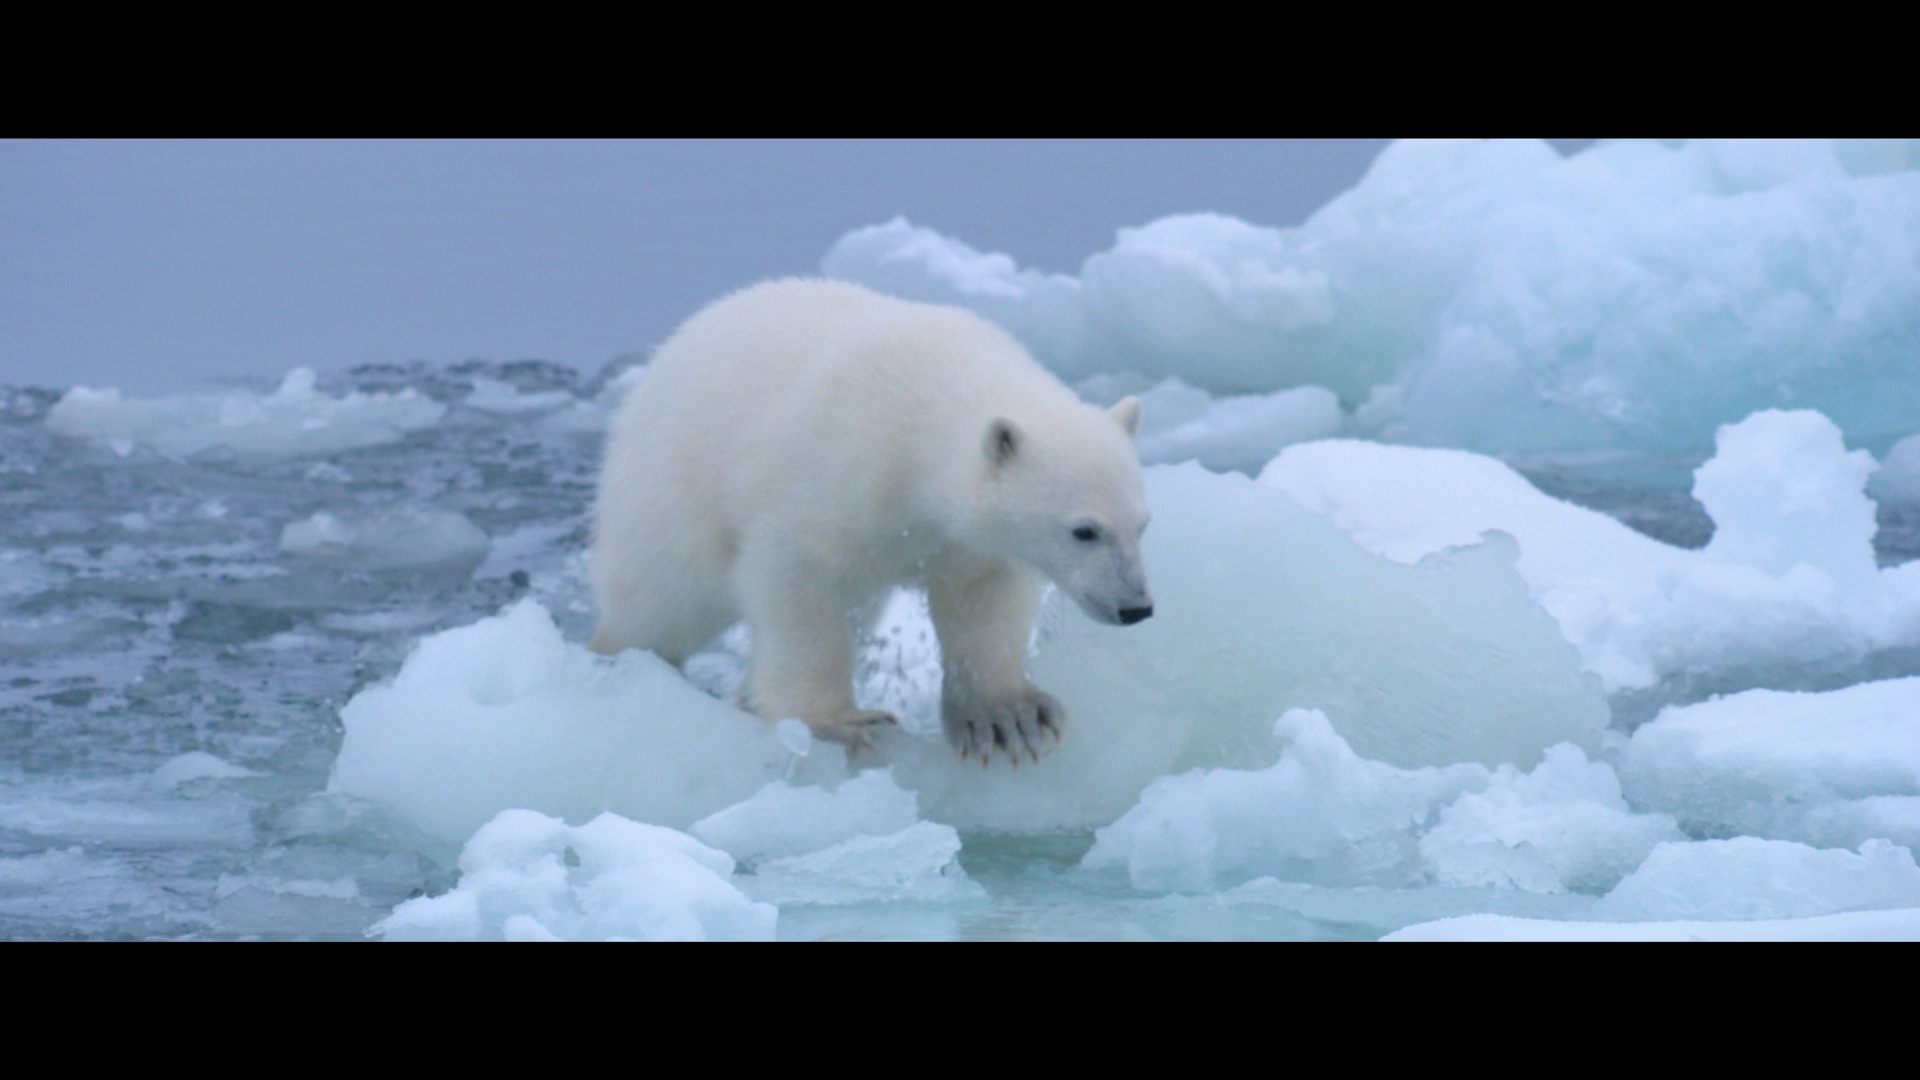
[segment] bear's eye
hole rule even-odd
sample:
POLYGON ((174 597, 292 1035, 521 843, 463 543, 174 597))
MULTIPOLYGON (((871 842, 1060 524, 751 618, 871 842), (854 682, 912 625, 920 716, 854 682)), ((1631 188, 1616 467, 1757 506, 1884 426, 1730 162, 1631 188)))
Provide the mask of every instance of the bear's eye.
POLYGON ((1072 534, 1075 539, 1084 542, 1093 542, 1099 538, 1099 531, 1096 527, 1089 525, 1080 525, 1073 529, 1072 534))

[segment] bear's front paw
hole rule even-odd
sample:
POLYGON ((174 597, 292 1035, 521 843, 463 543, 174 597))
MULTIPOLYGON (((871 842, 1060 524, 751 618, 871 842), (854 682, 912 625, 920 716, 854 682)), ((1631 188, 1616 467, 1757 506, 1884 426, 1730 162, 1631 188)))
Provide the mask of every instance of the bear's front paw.
POLYGON ((1066 711, 1057 698, 1030 686, 1019 693, 996 697, 953 696, 943 701, 942 721, 946 738, 963 759, 978 754, 984 768, 995 753, 1004 753, 1016 768, 1024 755, 1035 763, 1062 740, 1066 724, 1066 711))
POLYGON ((889 725, 897 726, 898 720, 893 714, 880 710, 854 710, 823 721, 809 719, 809 726, 815 736, 845 745, 851 753, 874 750, 874 737, 877 730, 889 725))

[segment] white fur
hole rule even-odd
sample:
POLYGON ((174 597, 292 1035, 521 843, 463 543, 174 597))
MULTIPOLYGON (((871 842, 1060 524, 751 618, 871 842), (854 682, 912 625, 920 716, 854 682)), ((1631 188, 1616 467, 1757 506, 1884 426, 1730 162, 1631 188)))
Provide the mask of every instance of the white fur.
POLYGON ((861 745, 890 715, 857 709, 852 697, 850 613, 869 609, 894 584, 925 585, 944 657, 943 715, 948 739, 963 753, 1039 756, 1060 737, 1065 711, 1027 680, 1024 661, 1044 578, 1050 578, 1101 622, 1137 619, 1152 608, 1138 552, 1147 512, 1131 435, 1139 426, 1139 402, 1130 398, 1106 412, 1080 402, 1004 331, 965 310, 900 301, 844 282, 785 280, 755 286, 714 303, 687 322, 660 349, 613 422, 598 497, 591 574, 602 617, 591 646, 601 652, 645 647, 678 664, 739 618, 749 621, 755 646, 746 689, 755 709, 769 719, 798 715, 823 735, 861 745))

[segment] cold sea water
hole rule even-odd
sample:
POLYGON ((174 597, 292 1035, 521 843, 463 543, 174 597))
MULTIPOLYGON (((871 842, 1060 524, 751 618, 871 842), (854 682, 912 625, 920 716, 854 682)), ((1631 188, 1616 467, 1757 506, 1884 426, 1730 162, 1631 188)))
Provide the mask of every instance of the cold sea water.
POLYGON ((645 345, 599 365, 504 359, 283 365, 170 387, 88 376, 0 375, 0 937, 15 939, 1376 939, 1381 937, 1920 938, 1920 376, 1920 150, 1902 140, 1606 144, 1568 154, 1541 143, 1397 143, 1302 225, 1281 230, 1211 213, 1135 222, 1072 274, 1044 272, 901 218, 831 240, 816 270, 910 297, 966 304, 1004 323, 1090 402, 1142 395, 1156 616, 1137 628, 1104 628, 1050 601, 1030 655, 1035 678, 1074 711, 1067 741, 1040 765, 959 763, 937 739, 938 654, 919 598, 900 593, 865 631, 856 678, 862 702, 894 710, 902 725, 864 759, 732 707, 750 639, 737 627, 677 671, 642 653, 595 658, 585 557, 602 434, 618 396, 645 377, 645 345))
MULTIPOLYGON (((316 395, 411 393, 445 412, 393 442, 318 454, 240 455, 221 446, 173 457, 142 444, 56 435, 46 420, 61 390, 13 387, 0 390, 0 571, 0 746, 0 935, 18 939, 190 937, 357 938, 404 900, 453 888, 459 844, 430 836, 382 806, 327 789, 344 734, 339 710, 362 688, 392 678, 421 637, 488 618, 524 596, 540 601, 568 640, 584 643, 595 621, 583 570, 600 437, 596 379, 553 363, 365 366, 321 378, 316 395), (323 515, 361 530, 304 546, 288 530, 323 515)), ((1091 828, 961 832, 957 863, 981 895, 783 907, 782 938, 1373 938, 1408 921, 1472 911, 1555 915, 1559 898, 1522 892, 1298 888, 1269 897, 1159 896, 1077 867, 1094 840, 1091 828)), ((1711 525, 1684 491, 1620 489, 1562 474, 1547 478, 1550 489, 1604 509, 1652 535, 1697 547, 1711 525)), ((1911 556, 1915 530, 1901 518, 1882 521, 1882 558, 1911 556)))

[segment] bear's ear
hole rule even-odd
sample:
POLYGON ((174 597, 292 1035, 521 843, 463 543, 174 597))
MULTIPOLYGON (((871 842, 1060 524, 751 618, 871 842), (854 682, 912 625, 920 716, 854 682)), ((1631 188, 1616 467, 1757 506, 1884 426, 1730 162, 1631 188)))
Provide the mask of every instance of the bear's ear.
POLYGON ((994 420, 989 424, 983 443, 983 451, 988 462, 996 469, 1004 466, 1016 457, 1023 439, 1018 429, 1009 421, 1003 418, 994 420))
POLYGON ((1107 411, 1131 437, 1137 436, 1142 415, 1142 403, 1136 396, 1127 396, 1107 411))

